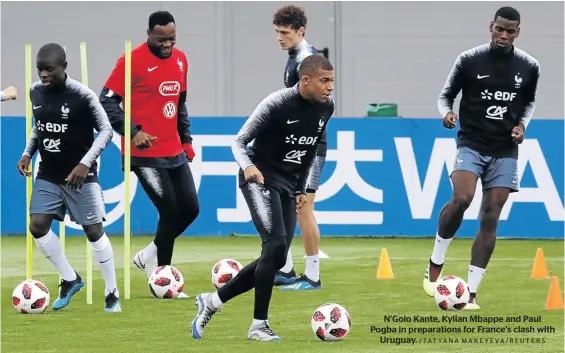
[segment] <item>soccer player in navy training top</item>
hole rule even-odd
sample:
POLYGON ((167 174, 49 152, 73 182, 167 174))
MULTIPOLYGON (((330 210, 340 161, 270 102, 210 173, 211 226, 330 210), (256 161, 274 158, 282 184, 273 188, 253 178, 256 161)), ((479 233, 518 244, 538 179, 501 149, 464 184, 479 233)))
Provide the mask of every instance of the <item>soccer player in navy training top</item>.
MULTIPOLYGON (((274 282, 275 285, 284 285, 281 290, 302 290, 321 289, 319 258, 318 254, 320 237, 318 225, 314 213, 314 207, 315 193, 318 188, 327 150, 326 131, 325 129, 319 142, 318 149, 311 172, 307 178, 307 195, 308 201, 298 212, 298 222, 301 230, 303 243, 306 255, 306 266, 304 274, 296 278, 290 247, 285 265, 278 272, 274 282)), ((295 86, 299 81, 299 71, 303 60, 310 55, 318 55, 317 50, 304 39, 307 22, 307 18, 303 9, 293 5, 287 5, 277 10, 273 17, 273 23, 281 49, 288 51, 288 59, 284 74, 284 83, 287 88, 295 86)))
POLYGON ((94 258, 99 264, 105 283, 105 312, 117 312, 121 311, 116 281, 113 250, 102 224, 105 218, 105 209, 102 191, 98 181, 96 160, 111 140, 113 133, 109 120, 93 91, 72 79, 65 73, 67 66, 66 55, 62 46, 52 43, 43 46, 38 52, 36 62, 40 80, 32 85, 29 93, 35 122, 31 134, 23 155, 17 165, 19 173, 30 178, 29 166, 35 152, 39 150, 41 159, 31 198, 29 229, 37 245, 46 258, 56 267, 62 277, 59 296, 53 303, 53 310, 60 310, 69 304, 73 295, 84 287, 84 282, 71 266, 62 251, 58 236, 51 231, 53 219, 63 221, 68 209, 72 220, 83 227, 94 253, 94 258), (93 129, 98 130, 98 136, 94 138, 93 129))
POLYGON ((303 61, 300 70, 300 80, 298 85, 272 93, 259 104, 240 130, 232 146, 234 156, 241 169, 239 175, 239 185, 250 210, 254 224, 262 240, 261 256, 243 268, 240 273, 215 293, 201 293, 197 297, 198 314, 192 322, 192 337, 198 339, 202 337, 205 326, 222 305, 237 296, 255 288, 254 318, 248 333, 248 339, 266 341, 281 339, 270 328, 268 322, 268 311, 276 272, 283 266, 294 234, 298 209, 302 208, 307 203, 306 192, 308 174, 313 165, 319 141, 334 110, 334 102, 330 95, 333 89, 334 73, 331 63, 323 56, 310 56, 303 61), (247 151, 245 146, 254 140, 251 150, 247 151))
MULTIPOLYGON (((156 207, 159 215, 155 238, 146 248, 136 253, 133 263, 149 277, 157 266, 171 265, 175 240, 195 220, 199 213, 199 204, 192 174, 188 163, 194 156, 189 128, 188 112, 186 106, 187 74, 188 62, 185 54, 174 46, 176 42, 176 24, 172 15, 165 11, 159 11, 150 15, 148 23, 147 40, 132 51, 131 126, 132 132, 131 165, 143 188, 156 207)), ((100 96, 103 107, 107 112, 113 127, 122 137, 123 145, 124 123, 124 112, 120 106, 125 93, 124 81, 125 61, 122 54, 107 80, 100 96)), ((187 298, 186 293, 180 293, 177 298, 187 298)))
POLYGON ((436 281, 441 274, 448 246, 462 222, 464 214, 473 199, 478 178, 482 181, 483 194, 480 218, 480 228, 473 244, 468 275, 468 284, 471 297, 465 308, 469 310, 479 309, 476 299, 477 290, 494 249, 499 216, 510 194, 519 190, 519 178, 517 174, 518 145, 523 141, 525 132, 534 112, 540 66, 536 59, 513 45, 520 32, 520 14, 513 7, 501 7, 490 24, 491 41, 461 53, 457 58, 438 100, 438 106, 445 128, 453 129, 459 119, 458 148, 452 175, 453 197, 442 209, 433 251, 423 282, 425 292, 432 297, 436 281), (462 95, 458 117, 452 110, 454 100, 461 90, 462 95))

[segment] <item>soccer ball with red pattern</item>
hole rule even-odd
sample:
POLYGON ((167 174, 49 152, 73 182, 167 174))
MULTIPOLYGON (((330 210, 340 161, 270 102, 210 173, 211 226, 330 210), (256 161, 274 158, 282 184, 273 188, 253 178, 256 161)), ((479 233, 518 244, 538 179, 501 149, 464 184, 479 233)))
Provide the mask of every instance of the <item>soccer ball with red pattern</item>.
POLYGON ((447 311, 455 311, 463 309, 469 301, 470 297, 470 294, 467 283, 462 279, 456 276, 448 275, 438 280, 434 294, 434 298, 440 309, 447 311))
POLYGON ((12 300, 13 305, 19 313, 30 314, 39 314, 44 312, 50 303, 50 298, 49 291, 45 285, 41 282, 33 279, 28 279, 19 284, 13 291, 12 300))
POLYGON ((240 271, 243 267, 238 261, 231 259, 222 259, 216 263, 213 267, 211 271, 211 280, 216 289, 218 289, 222 287, 235 277, 240 271))
POLYGON ((183 291, 184 285, 184 280, 180 271, 172 266, 167 265, 165 266, 160 266, 155 269, 150 277, 148 282, 149 288, 153 296, 157 298, 167 299, 176 298, 183 291))
POLYGON ((349 333, 351 326, 351 320, 348 311, 341 305, 333 303, 328 303, 317 308, 313 313, 311 323, 313 331, 317 338, 323 341, 337 341, 341 340, 349 333))

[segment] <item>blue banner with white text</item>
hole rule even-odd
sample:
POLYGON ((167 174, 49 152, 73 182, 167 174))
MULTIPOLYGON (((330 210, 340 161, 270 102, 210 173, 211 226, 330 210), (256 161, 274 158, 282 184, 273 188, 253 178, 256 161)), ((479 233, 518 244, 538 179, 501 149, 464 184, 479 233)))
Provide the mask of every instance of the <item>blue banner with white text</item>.
MULTIPOLYGON (((446 130, 438 119, 380 118, 333 118, 328 125, 328 154, 322 176, 322 184, 317 193, 315 207, 321 233, 325 236, 435 236, 439 212, 451 196, 452 188, 449 176, 456 153, 456 130, 446 130)), ((501 214, 498 233, 499 237, 538 238, 563 238, 565 214, 564 205, 564 120, 532 120, 523 143, 520 147, 518 169, 521 191, 511 195, 501 214)), ((191 118, 196 158, 191 165, 200 203, 200 216, 184 234, 192 236, 243 234, 256 234, 247 206, 237 186, 236 176, 238 169, 229 146, 246 118, 191 118)), ((2 117, 1 122, 1 234, 26 234, 26 195, 25 180, 15 169, 25 145, 25 117, 2 117)), ((107 218, 105 229, 108 234, 122 234, 124 209, 124 174, 121 170, 119 151, 119 136, 115 134, 114 139, 100 157, 100 179, 106 204, 107 218)), ((158 218, 156 211, 132 172, 131 177, 131 230, 133 234, 154 234, 158 218)), ((482 195, 479 181, 473 202, 466 213, 457 237, 473 237, 477 233, 482 195)), ((67 235, 82 235, 82 229, 66 217, 67 235)), ((34 158, 34 172, 38 161, 34 158)))

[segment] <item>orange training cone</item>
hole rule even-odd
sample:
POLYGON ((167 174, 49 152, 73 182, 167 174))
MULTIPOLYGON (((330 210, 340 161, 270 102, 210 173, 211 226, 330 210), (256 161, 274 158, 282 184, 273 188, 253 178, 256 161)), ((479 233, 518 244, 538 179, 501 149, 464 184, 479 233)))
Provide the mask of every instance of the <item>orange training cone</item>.
POLYGON ((558 276, 552 276, 552 278, 548 295, 546 302, 545 308, 551 310, 564 310, 564 303, 563 294, 560 288, 558 276))
POLYGON ((381 251, 381 255, 379 261, 377 272, 377 276, 376 274, 377 279, 390 279, 394 278, 392 268, 387 250, 384 247, 381 251))
POLYGON ((542 248, 538 248, 536 252, 536 254, 533 265, 531 276, 531 278, 549 278, 549 276, 546 261, 543 253, 543 249, 542 248))

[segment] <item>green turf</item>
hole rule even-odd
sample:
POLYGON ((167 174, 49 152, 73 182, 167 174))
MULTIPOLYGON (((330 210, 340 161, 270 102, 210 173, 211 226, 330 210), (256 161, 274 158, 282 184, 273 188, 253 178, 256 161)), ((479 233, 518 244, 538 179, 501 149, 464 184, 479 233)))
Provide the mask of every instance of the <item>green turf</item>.
MULTIPOLYGON (((529 277, 537 247, 543 247, 550 274, 559 276, 562 286, 564 262, 563 241, 535 241, 499 240, 489 268, 479 290, 480 313, 459 312, 456 316, 466 318, 476 314, 482 317, 541 316, 542 323, 510 323, 490 324, 441 322, 443 315, 455 316, 437 309, 434 300, 422 293, 422 278, 433 243, 432 239, 341 239, 323 238, 321 248, 332 258, 320 261, 324 290, 309 292, 282 292, 275 288, 270 313, 271 327, 285 340, 281 342, 248 342, 246 336, 253 310, 253 291, 226 304, 209 324, 202 340, 196 341, 190 337, 190 323, 195 314, 194 296, 200 292, 212 290, 209 272, 216 259, 231 257, 245 264, 259 254, 259 240, 251 237, 180 238, 176 243, 174 264, 184 275, 188 300, 159 300, 151 298, 143 274, 132 266, 132 299, 122 302, 123 313, 109 315, 103 311, 103 284, 98 268, 94 269, 94 305, 86 305, 86 289, 75 295, 70 306, 60 312, 49 311, 40 315, 20 315, 13 309, 10 298, 13 289, 25 276, 25 242, 23 237, 2 237, 2 347, 4 352, 29 352, 31 342, 37 351, 46 352, 208 352, 325 352, 329 351, 362 352, 564 352, 563 311, 549 311, 544 309, 550 282, 544 279, 533 280, 529 277), (353 331, 342 341, 331 343, 317 341, 311 330, 310 317, 316 307, 327 302, 338 302, 350 311, 353 331), (384 335, 370 332, 371 326, 382 328, 435 328, 444 327, 464 329, 474 328, 475 333, 400 333, 384 335), (376 269, 382 246, 386 247, 391 258, 395 278, 391 280, 376 280, 376 269), (384 323, 384 315, 437 317, 441 323, 384 323), (534 327, 535 333, 477 333, 478 327, 534 327), (416 344, 381 343, 381 336, 391 338, 416 339, 416 344), (531 343, 496 343, 494 339, 529 339, 531 343), (554 327, 556 333, 537 333, 537 328, 548 325, 554 327), (461 343, 464 338, 472 343, 461 343)), ((466 279, 471 241, 456 238, 450 246, 444 274, 456 274, 466 279)), ((57 277, 50 264, 34 246, 34 278, 43 281, 51 291, 53 302, 57 289, 57 277)), ((85 238, 67 238, 67 254, 72 265, 85 277, 85 238)), ((123 237, 111 237, 118 268, 119 288, 123 295, 123 237)), ((292 245, 297 272, 304 269, 301 239, 292 245)), ((132 255, 150 240, 146 237, 133 237, 132 242, 132 255)))

